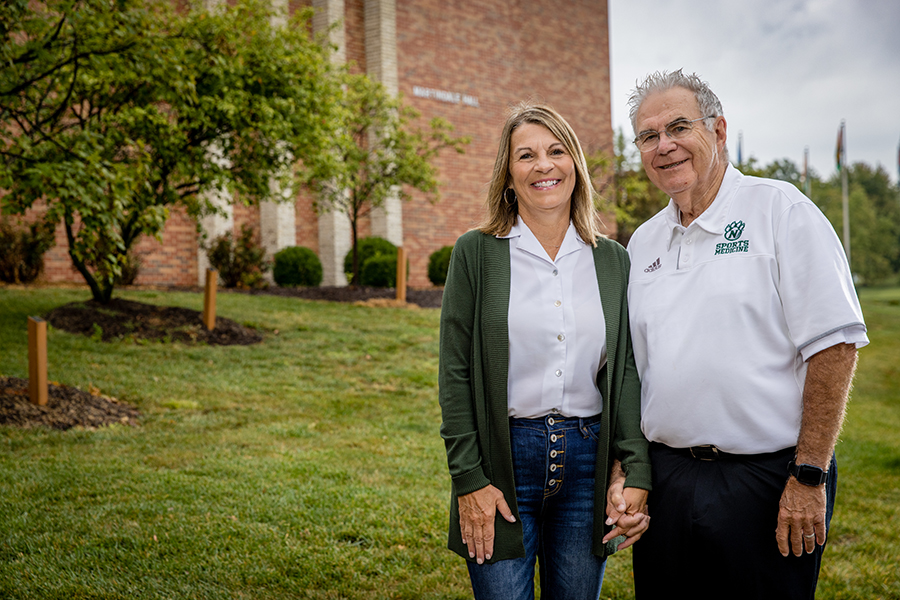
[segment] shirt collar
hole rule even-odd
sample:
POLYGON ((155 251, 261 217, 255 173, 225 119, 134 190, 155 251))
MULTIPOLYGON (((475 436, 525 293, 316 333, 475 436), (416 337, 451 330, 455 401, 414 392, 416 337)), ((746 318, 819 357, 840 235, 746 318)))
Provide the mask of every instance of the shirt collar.
MULTIPOLYGON (((710 205, 692 224, 714 235, 720 235, 724 233, 730 207, 736 191, 739 187, 744 176, 729 163, 726 167, 725 173, 716 196, 710 205)), ((672 244, 677 235, 684 232, 686 228, 681 225, 680 211, 674 200, 671 198, 665 212, 665 218, 670 230, 668 249, 671 249, 672 244)))
MULTIPOLYGON (((511 247, 522 250, 542 259, 549 258, 543 247, 522 219, 518 218, 507 235, 498 235, 497 239, 511 239, 511 247)), ((580 250, 585 244, 570 220, 564 239, 555 259, 558 260, 563 256, 580 250)))

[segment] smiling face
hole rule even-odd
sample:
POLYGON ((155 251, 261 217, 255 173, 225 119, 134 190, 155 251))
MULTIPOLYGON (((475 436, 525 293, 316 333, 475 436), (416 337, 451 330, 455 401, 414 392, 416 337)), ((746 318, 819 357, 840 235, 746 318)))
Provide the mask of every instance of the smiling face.
POLYGON ((510 140, 510 155, 509 170, 511 183, 519 202, 519 213, 528 223, 549 218, 568 219, 572 195, 576 182, 576 170, 574 160, 562 142, 545 126, 534 123, 524 123, 513 131, 510 140))
MULTIPOLYGON (((674 199, 684 211, 689 206, 700 205, 702 210, 712 202, 720 184, 727 164, 724 152, 726 137, 726 125, 724 117, 716 117, 713 132, 707 128, 708 121, 696 121, 692 132, 684 138, 673 140, 664 133, 660 134, 660 143, 656 149, 648 152, 641 152, 641 159, 648 177, 656 186, 674 199)), ((636 114, 636 134, 646 131, 663 131, 668 124, 679 119, 692 120, 703 116, 693 92, 681 87, 676 87, 665 91, 653 93, 646 97, 636 114)))

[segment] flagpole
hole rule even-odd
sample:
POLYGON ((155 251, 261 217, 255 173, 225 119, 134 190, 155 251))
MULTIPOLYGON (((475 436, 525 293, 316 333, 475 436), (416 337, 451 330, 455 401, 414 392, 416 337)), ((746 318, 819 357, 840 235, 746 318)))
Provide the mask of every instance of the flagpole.
POLYGON ((845 127, 845 120, 841 120, 840 145, 839 153, 842 189, 843 236, 844 248, 849 265, 851 257, 849 210, 848 187, 846 152, 845 127))
POLYGON ((808 171, 808 166, 809 148, 807 145, 804 149, 804 153, 803 170, 801 176, 801 182, 803 185, 805 195, 809 198, 811 198, 811 183, 808 171))

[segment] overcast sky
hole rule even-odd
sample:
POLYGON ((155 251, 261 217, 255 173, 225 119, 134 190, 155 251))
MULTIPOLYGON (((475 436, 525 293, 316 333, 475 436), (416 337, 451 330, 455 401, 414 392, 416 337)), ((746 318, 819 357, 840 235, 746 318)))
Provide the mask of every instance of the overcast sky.
POLYGON ((841 119, 846 120, 848 161, 883 165, 895 183, 898 178, 898 147, 900 143, 900 0, 745 0, 739 3, 710 0, 609 0, 611 57, 612 112, 614 130, 621 127, 629 140, 633 137, 626 102, 637 81, 651 71, 683 68, 707 81, 721 101, 728 127, 728 146, 732 162, 737 160, 738 133, 743 133, 742 159, 752 156, 763 164, 787 157, 802 169, 804 147, 809 147, 809 165, 825 179, 835 173, 835 146, 841 119))

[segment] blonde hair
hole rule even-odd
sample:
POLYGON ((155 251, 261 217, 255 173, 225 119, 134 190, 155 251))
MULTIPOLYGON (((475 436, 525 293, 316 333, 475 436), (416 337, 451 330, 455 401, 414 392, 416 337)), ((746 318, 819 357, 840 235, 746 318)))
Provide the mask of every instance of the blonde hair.
POLYGON ((522 102, 511 109, 501 133, 497 155, 486 201, 487 217, 477 228, 484 233, 497 236, 507 235, 515 223, 518 215, 518 202, 507 203, 504 195, 511 186, 511 178, 509 169, 512 132, 521 125, 529 123, 543 125, 562 143, 573 160, 576 173, 576 181, 571 200, 570 217, 579 235, 586 242, 596 246, 596 239, 602 236, 598 227, 598 217, 594 204, 596 193, 592 184, 586 160, 578 139, 570 125, 553 109, 546 105, 529 102, 522 102))

